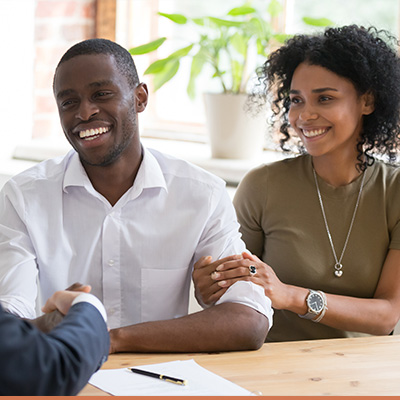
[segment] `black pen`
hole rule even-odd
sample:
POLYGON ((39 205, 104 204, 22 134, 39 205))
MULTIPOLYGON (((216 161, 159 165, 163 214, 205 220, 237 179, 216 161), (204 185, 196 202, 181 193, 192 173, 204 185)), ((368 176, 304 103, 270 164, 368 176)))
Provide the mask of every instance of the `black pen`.
POLYGON ((134 368, 128 368, 131 372, 151 377, 173 383, 181 385, 186 385, 188 381, 177 378, 172 377, 165 375, 160 374, 134 368))

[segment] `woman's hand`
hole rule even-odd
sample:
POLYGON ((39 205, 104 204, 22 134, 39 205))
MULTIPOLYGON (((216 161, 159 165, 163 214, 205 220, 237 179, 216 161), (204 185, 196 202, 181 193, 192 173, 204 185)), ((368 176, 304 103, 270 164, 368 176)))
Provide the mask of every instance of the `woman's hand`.
POLYGON ((195 291, 195 296, 200 305, 205 306, 211 306, 224 294, 230 285, 225 287, 221 287, 216 280, 215 280, 210 276, 215 272, 217 268, 225 262, 242 259, 242 255, 234 255, 212 262, 211 256, 201 258, 195 263, 192 275, 195 291))
MULTIPOLYGON (((287 304, 289 291, 289 287, 280 281, 271 267, 267 264, 263 262, 256 256, 244 252, 241 256, 230 260, 224 259, 217 265, 215 265, 215 272, 211 274, 210 278, 221 288, 226 289, 238 281, 250 281, 263 287, 266 296, 270 298, 273 307, 277 309, 283 309, 287 308, 287 304), (250 273, 250 266, 256 266, 256 271, 255 275, 250 273)), ((212 285, 214 291, 217 292, 217 289, 212 285)))

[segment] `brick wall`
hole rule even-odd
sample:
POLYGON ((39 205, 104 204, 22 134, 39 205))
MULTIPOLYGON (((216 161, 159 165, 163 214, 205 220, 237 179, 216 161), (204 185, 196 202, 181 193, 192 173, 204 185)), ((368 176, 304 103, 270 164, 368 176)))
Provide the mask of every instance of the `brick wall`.
POLYGON ((56 107, 52 92, 52 81, 55 68, 59 60, 66 50, 74 44, 79 41, 95 37, 96 31, 96 0, 36 0, 35 21, 35 38, 34 85, 33 138, 40 138, 60 134, 61 130, 56 107))

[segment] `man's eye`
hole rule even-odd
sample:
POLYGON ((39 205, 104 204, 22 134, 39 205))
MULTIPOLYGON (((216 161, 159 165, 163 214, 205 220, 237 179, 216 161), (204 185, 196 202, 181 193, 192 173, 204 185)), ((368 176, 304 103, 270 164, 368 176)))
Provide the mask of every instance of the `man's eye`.
POLYGON ((99 91, 101 92, 98 92, 94 95, 97 97, 106 97, 111 95, 111 93, 109 92, 103 91, 99 91))
POLYGON ((61 105, 62 108, 68 108, 72 106, 72 105, 76 103, 76 101, 72 100, 67 100, 61 103, 61 105))

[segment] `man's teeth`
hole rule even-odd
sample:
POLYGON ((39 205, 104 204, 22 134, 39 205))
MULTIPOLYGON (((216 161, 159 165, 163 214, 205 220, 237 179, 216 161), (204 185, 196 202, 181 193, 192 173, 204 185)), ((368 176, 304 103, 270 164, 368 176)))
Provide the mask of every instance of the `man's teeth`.
POLYGON ((90 129, 84 131, 80 131, 79 134, 80 138, 88 140, 92 140, 93 139, 97 136, 102 134, 108 132, 109 128, 107 127, 100 127, 102 128, 90 129))
POLYGON ((307 137, 314 137, 322 134, 326 132, 328 130, 324 128, 325 129, 309 130, 304 130, 303 128, 303 134, 307 137))

